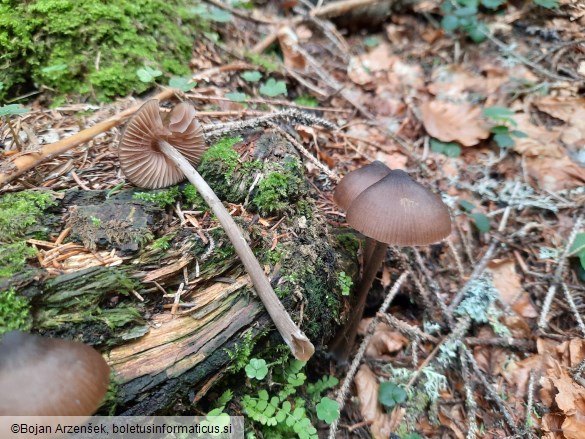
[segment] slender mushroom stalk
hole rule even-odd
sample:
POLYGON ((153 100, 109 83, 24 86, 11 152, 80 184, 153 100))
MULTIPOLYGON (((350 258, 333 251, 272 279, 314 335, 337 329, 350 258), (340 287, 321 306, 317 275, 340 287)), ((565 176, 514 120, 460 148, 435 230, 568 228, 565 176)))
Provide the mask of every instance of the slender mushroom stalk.
POLYGON ((144 104, 141 110, 130 120, 120 143, 119 153, 122 170, 133 183, 143 187, 156 188, 167 186, 178 182, 186 177, 194 186, 215 214, 227 234, 250 277, 258 294, 279 332, 295 357, 302 361, 306 361, 314 354, 314 346, 306 336, 293 321, 273 290, 263 270, 246 241, 241 231, 219 199, 191 163, 197 163, 204 150, 204 143, 201 129, 195 118, 195 110, 188 104, 179 104, 170 114, 168 128, 163 126, 157 101, 151 100, 144 104))
POLYGON ((451 222, 449 213, 441 198, 410 178, 404 171, 394 170, 389 172, 382 178, 357 194, 351 202, 347 212, 347 223, 375 242, 371 255, 366 255, 366 265, 361 279, 356 291, 357 297, 356 309, 345 326, 339 333, 332 344, 332 350, 341 361, 346 360, 355 339, 358 325, 363 313, 368 292, 372 285, 377 272, 385 257, 388 244, 404 246, 427 245, 444 239, 451 232, 451 222))

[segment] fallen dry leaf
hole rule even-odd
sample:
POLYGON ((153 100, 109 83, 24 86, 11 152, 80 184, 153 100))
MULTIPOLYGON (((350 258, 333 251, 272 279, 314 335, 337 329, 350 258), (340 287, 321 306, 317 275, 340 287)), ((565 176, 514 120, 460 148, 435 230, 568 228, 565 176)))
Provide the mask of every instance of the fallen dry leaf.
POLYGON ((513 259, 506 259, 502 260, 493 260, 488 265, 489 270, 492 272, 494 285, 500 294, 503 303, 510 305, 513 310, 520 315, 527 318, 534 318, 538 317, 538 312, 531 300, 527 292, 523 290, 519 276, 515 268, 515 263, 513 259))
POLYGON ((571 160, 567 155, 560 158, 538 157, 528 157, 526 160, 526 168, 530 177, 536 181, 538 187, 544 189, 551 191, 555 191, 580 187, 585 184, 585 168, 581 167, 571 160))
POLYGON ((283 53, 285 66, 293 69, 304 70, 306 63, 305 57, 297 50, 298 42, 298 37, 291 28, 287 26, 283 26, 278 31, 278 35, 279 43, 283 53))
POLYGON ((393 431, 393 423, 391 417, 385 412, 378 400, 379 388, 379 384, 376 376, 367 365, 362 365, 356 374, 354 382, 356 386, 358 398, 360 402, 360 412, 365 422, 371 422, 371 429, 373 436, 377 439, 387 439, 393 431))
POLYGON ((474 107, 468 104, 458 104, 437 100, 425 102, 421 105, 422 119, 425 129, 429 135, 444 142, 456 141, 465 146, 472 146, 478 144, 480 140, 488 138, 491 133, 481 117, 481 111, 479 107, 474 107))
POLYGON ((547 96, 534 101, 534 104, 539 110, 565 122, 567 125, 561 129, 561 140, 568 146, 574 146, 582 147, 585 143, 585 99, 580 97, 556 96, 547 96))
POLYGON ((543 156, 556 158, 560 158, 566 155, 558 142, 560 137, 560 133, 558 129, 548 129, 544 127, 537 126, 532 123, 529 115, 522 113, 518 113, 513 117, 517 124, 516 129, 525 133, 526 137, 513 139, 515 141, 513 149, 517 152, 526 156, 543 156))
MULTIPOLYGON (((402 349, 408 341, 408 339, 400 333, 384 323, 379 323, 366 349, 365 355, 369 357, 379 358, 383 358, 402 349)), ((366 331, 372 319, 362 319, 358 327, 358 333, 363 335, 366 331)))

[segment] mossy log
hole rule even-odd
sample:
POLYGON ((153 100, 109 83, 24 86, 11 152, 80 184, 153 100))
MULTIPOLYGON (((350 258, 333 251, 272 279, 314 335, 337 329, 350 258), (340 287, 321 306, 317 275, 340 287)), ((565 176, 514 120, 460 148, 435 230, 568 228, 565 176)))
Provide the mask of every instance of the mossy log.
MULTIPOLYGON (((138 195, 136 190, 110 194, 104 191, 77 191, 66 194, 61 201, 66 226, 73 228, 71 237, 93 252, 115 252, 124 263, 116 266, 96 266, 59 275, 17 286, 17 292, 31 298, 34 318, 33 331, 53 336, 79 339, 101 349, 112 369, 115 386, 102 412, 132 415, 177 413, 201 397, 227 372, 238 372, 252 354, 270 361, 284 351, 277 346, 282 343, 240 262, 223 232, 189 184, 165 191, 151 191, 138 195), (177 206, 182 205, 183 224, 173 223, 169 211, 177 206), (178 290, 182 291, 180 301, 174 299, 178 290)), ((355 243, 335 236, 316 207, 314 190, 305 177, 304 168, 293 146, 277 133, 251 134, 247 139, 226 139, 210 149, 198 169, 223 201, 231 204, 234 215, 284 305, 318 349, 329 340, 346 313, 339 274, 356 275, 355 243)))

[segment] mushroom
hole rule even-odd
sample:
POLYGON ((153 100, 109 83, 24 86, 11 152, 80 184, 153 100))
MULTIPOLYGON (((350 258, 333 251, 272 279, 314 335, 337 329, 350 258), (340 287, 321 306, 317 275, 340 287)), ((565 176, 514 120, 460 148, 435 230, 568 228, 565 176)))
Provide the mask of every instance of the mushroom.
MULTIPOLYGON (((386 176, 392 170, 380 161, 377 160, 369 164, 351 172, 344 177, 338 185, 334 193, 334 199, 338 206, 347 211, 354 200, 354 199, 366 189, 386 176)), ((373 239, 366 237, 366 244, 363 259, 365 266, 374 249, 375 243, 373 239)))
POLYGON ((365 259, 365 268, 356 292, 357 300, 356 309, 345 326, 340 332, 332 344, 332 349, 341 361, 346 359, 352 346, 365 305, 368 292, 374 280, 376 274, 385 257, 388 245, 410 246, 431 244, 447 237, 451 230, 451 219, 447 208, 441 198, 410 178, 408 174, 401 170, 389 170, 386 175, 375 180, 384 170, 374 163, 365 167, 373 167, 372 172, 361 169, 348 174, 340 183, 335 195, 336 200, 347 201, 345 194, 336 195, 340 189, 348 192, 347 185, 342 183, 348 178, 356 183, 356 188, 352 193, 357 193, 350 201, 346 217, 348 224, 375 242, 372 251, 365 259), (370 186, 362 189, 369 181, 374 181, 370 186), (352 175, 358 173, 359 178, 352 175))
POLYGON ((165 127, 161 117, 157 100, 151 100, 146 102, 129 121, 121 138, 119 148, 119 157, 122 170, 131 182, 140 187, 161 188, 177 183, 186 177, 194 186, 213 211, 227 234, 250 277, 257 293, 267 310, 279 332, 295 357, 302 361, 306 361, 314 354, 314 347, 310 341, 292 320, 273 290, 262 268, 245 240, 241 231, 213 191, 193 166, 197 164, 206 148, 201 128, 195 117, 195 109, 185 102, 178 105, 171 111, 165 127))
POLYGON ((12 331, 3 335, 0 340, 0 416, 90 416, 97 410, 108 388, 109 380, 109 367, 100 354, 92 348, 79 342, 47 338, 18 331, 12 331))

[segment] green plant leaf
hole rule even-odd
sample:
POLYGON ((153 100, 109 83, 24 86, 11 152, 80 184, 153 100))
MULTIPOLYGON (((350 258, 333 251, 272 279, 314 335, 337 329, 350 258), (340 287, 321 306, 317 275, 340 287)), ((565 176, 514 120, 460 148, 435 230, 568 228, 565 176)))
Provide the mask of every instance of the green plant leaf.
POLYGON ((137 69, 136 73, 140 81, 147 83, 153 82, 155 78, 162 75, 161 71, 148 66, 142 66, 144 67, 137 69))
POLYGON ((549 9, 554 9, 558 8, 559 5, 558 0, 534 0, 534 3, 542 7, 549 9))
POLYGON ((461 147, 457 143, 451 142, 442 142, 436 139, 431 138, 430 143, 430 147, 431 151, 438 153, 443 154, 449 157, 456 157, 460 156, 461 152, 461 147))
POLYGON ((482 115, 487 118, 495 120, 504 120, 506 121, 510 119, 514 116, 515 112, 508 108, 501 106, 490 106, 492 107, 487 107, 482 110, 482 115))
POLYGON ((466 25, 465 29, 470 39, 474 42, 479 44, 487 39, 487 34, 489 33, 489 29, 485 23, 477 21, 473 22, 466 25))
POLYGON ((470 212, 474 210, 476 206, 472 203, 464 199, 459 199, 458 202, 461 207, 468 212, 470 212))
POLYGON ((208 17, 210 20, 219 23, 225 23, 230 22, 234 19, 231 13, 222 9, 211 7, 209 10, 208 17))
POLYGON ((576 235, 575 239, 570 247, 568 256, 573 256, 578 255, 584 252, 585 252, 585 232, 581 232, 576 235))
POLYGON ((298 97, 294 99, 294 102, 298 105, 310 107, 316 107, 320 104, 319 103, 317 99, 311 96, 304 95, 298 97))
POLYGON ((340 410, 339 405, 336 401, 331 399, 325 396, 316 406, 317 418, 329 424, 330 424, 339 418, 340 414, 340 410))
MULTIPOLYGON (((268 368, 265 360, 261 359, 252 358, 248 364, 245 368, 245 372, 249 378, 254 378, 260 380, 264 379, 268 373, 268 368)), ((262 399, 264 399, 264 395, 267 402, 268 398, 268 393, 264 391, 266 393, 258 396, 262 399)))
POLYGON ((481 0, 482 5, 487 8, 492 9, 496 9, 502 5, 507 1, 505 0, 481 0))
POLYGON ((441 22, 441 26, 445 31, 450 32, 456 30, 459 26, 460 25, 458 17, 454 15, 446 15, 442 18, 441 22))
POLYGON ((495 134, 509 134, 510 132, 508 127, 503 125, 499 125, 491 128, 490 131, 495 134))
POLYGON ((0 117, 4 116, 8 116, 22 114, 29 112, 29 110, 17 104, 11 104, 0 107, 0 117))
POLYGON ((392 382, 384 382, 380 383, 378 400, 381 404, 390 409, 396 405, 405 402, 407 397, 406 391, 401 387, 392 382))
POLYGON ((367 36, 369 37, 364 38, 363 42, 366 47, 371 48, 377 47, 380 43, 380 41, 377 37, 371 36, 367 36))
POLYGON ((529 136, 524 132, 519 130, 518 130, 514 130, 510 132, 511 135, 518 138, 525 138, 529 136))
POLYGON ((68 65, 66 64, 56 64, 58 65, 53 65, 45 67, 41 69, 41 72, 46 73, 52 73, 64 71, 68 69, 68 65))
POLYGON ((287 89, 285 81, 277 81, 271 77, 267 82, 262 85, 259 90, 261 94, 270 97, 275 97, 279 95, 287 95, 287 89))
POLYGON ((181 77, 177 76, 173 76, 169 81, 169 86, 176 89, 180 90, 184 92, 187 92, 194 88, 197 84, 196 82, 192 82, 190 76, 181 77))
POLYGON ((226 93, 224 96, 234 102, 245 102, 248 97, 245 93, 239 92, 229 92, 231 93, 226 93))
POLYGON ((240 76, 241 78, 248 82, 254 83, 257 82, 262 78, 262 75, 259 71, 255 71, 251 70, 253 71, 249 71, 243 72, 240 76))
POLYGON ((476 5, 469 5, 471 6, 467 6, 457 9, 454 14, 458 17, 465 17, 476 16, 478 12, 478 9, 476 5))
POLYGON ((475 227, 480 231, 480 232, 485 233, 489 232, 490 228, 490 221, 488 217, 484 214, 482 213, 472 213, 470 215, 474 222, 475 227))
POLYGON ((514 141, 512 137, 508 134, 506 133, 502 133, 500 134, 495 134, 493 138, 497 145, 501 148, 508 148, 514 146, 514 141))

